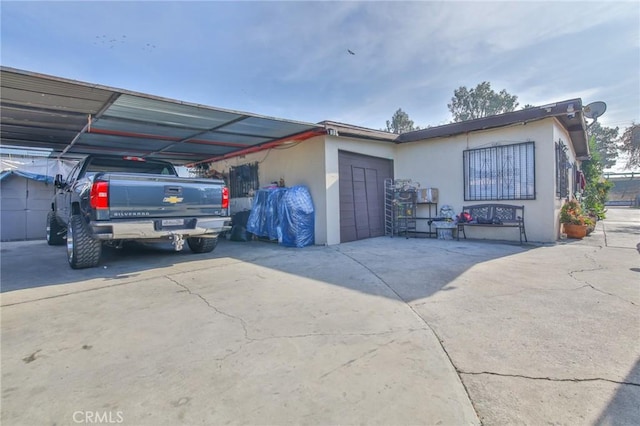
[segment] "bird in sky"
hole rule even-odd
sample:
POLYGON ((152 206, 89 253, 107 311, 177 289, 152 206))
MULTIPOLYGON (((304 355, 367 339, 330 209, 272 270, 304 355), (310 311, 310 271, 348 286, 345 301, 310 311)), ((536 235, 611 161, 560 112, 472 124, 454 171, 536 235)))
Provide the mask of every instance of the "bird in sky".
POLYGON ((352 55, 356 55, 355 54, 352 50, 348 49, 347 48, 348 53, 352 55))

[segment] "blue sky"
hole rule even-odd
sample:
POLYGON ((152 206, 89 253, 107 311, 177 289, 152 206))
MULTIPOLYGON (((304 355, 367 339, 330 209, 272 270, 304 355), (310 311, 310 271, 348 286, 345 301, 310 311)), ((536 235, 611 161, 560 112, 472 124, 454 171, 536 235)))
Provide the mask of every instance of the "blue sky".
POLYGON ((594 101, 605 101, 609 109, 599 121, 604 125, 624 128, 640 120, 640 2, 212 2, 1 2, 1 65, 212 106, 308 122, 331 120, 378 129, 401 107, 418 126, 446 124, 452 119, 447 107, 455 89, 463 85, 469 88, 488 80, 495 91, 503 89, 518 96, 520 104, 540 105, 580 96, 585 104, 594 101))

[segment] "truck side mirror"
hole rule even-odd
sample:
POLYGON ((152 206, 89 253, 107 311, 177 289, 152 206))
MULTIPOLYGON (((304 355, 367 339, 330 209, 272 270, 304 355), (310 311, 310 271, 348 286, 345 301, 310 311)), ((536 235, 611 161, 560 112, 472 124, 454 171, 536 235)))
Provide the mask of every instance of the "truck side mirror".
POLYGON ((54 182, 54 186, 57 188, 62 188, 63 184, 63 178, 62 174, 56 174, 54 182))

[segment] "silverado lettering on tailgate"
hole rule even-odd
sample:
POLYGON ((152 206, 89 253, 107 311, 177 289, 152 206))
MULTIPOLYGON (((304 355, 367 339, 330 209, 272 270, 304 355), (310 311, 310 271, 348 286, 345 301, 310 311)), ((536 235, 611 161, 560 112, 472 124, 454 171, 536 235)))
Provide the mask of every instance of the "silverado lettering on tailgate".
POLYGON ((110 216, 117 217, 137 217, 150 216, 150 212, 140 211, 112 211, 110 216))

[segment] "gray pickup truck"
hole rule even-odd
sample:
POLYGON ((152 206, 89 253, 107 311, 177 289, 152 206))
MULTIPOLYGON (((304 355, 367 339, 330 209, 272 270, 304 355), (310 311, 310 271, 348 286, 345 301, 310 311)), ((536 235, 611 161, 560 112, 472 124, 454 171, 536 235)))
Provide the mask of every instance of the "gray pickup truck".
POLYGON ((68 262, 73 269, 93 267, 99 264, 103 243, 120 247, 125 241, 160 242, 171 241, 176 251, 182 250, 185 239, 191 251, 198 253, 211 252, 216 246, 220 233, 229 230, 231 221, 228 210, 229 198, 228 190, 223 180, 179 177, 173 165, 167 162, 136 157, 122 157, 95 155, 85 158, 76 165, 65 180, 58 174, 55 180, 56 191, 47 220, 47 240, 49 245, 67 245, 68 262))

